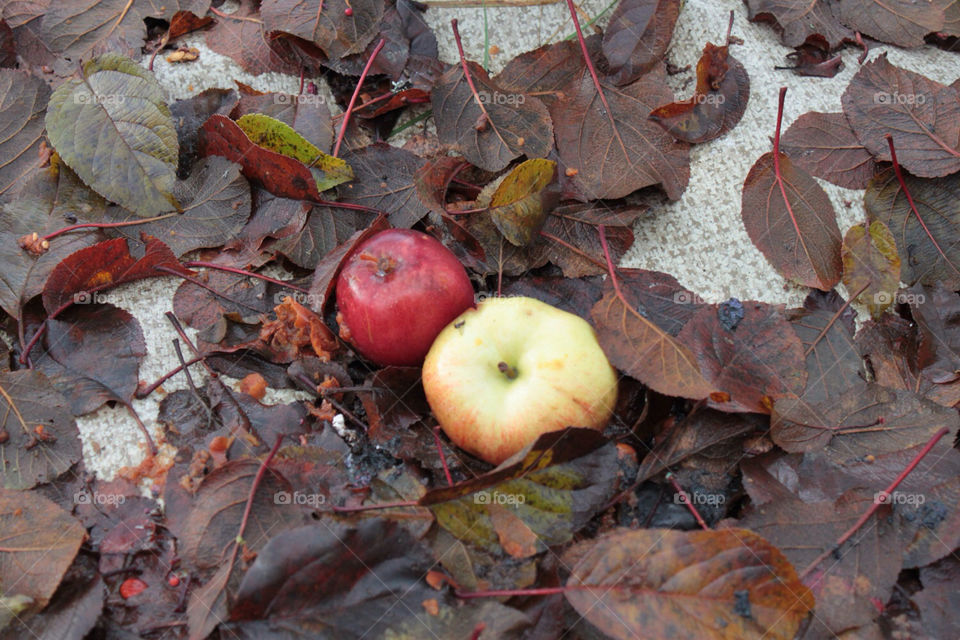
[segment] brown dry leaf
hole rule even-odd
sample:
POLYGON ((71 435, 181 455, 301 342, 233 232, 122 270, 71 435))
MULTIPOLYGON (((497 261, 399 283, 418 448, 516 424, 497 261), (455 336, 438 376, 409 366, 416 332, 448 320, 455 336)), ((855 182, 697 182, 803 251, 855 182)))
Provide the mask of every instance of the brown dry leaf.
POLYGON ((784 316, 775 306, 762 303, 731 300, 718 306, 705 307, 693 316, 677 337, 677 341, 691 350, 703 375, 713 390, 723 393, 726 400, 720 403, 711 398, 710 405, 722 411, 769 413, 774 399, 789 394, 802 392, 806 383, 803 346, 784 316))
POLYGON ((817 177, 847 189, 865 189, 877 169, 877 164, 873 157, 859 141, 843 113, 807 112, 798 117, 785 132, 781 140, 781 150, 797 165, 817 177))
POLYGON ((617 5, 603 34, 602 52, 609 65, 609 73, 607 79, 617 85, 630 84, 663 59, 671 41, 674 29, 682 4, 681 0, 622 0, 617 5))
POLYGON ((0 530, 3 534, 0 549, 0 581, 5 596, 22 595, 32 599, 31 608, 35 611, 42 609, 53 595, 87 535, 83 525, 53 502, 39 493, 0 489, 0 530))
POLYGON ((838 14, 842 23, 854 30, 879 41, 903 47, 917 47, 924 44, 924 38, 927 34, 942 30, 945 18, 943 8, 936 2, 917 2, 913 0, 842 0, 838 5, 838 14))
POLYGON ((664 66, 660 63, 634 83, 621 87, 600 83, 612 113, 607 113, 589 73, 582 71, 564 90, 564 96, 551 105, 550 113, 553 120, 560 163, 564 170, 576 169, 572 184, 590 199, 619 198, 645 187, 660 185, 671 200, 678 200, 690 180, 689 145, 676 140, 646 116, 652 109, 675 100, 667 84, 664 66))
POLYGON ((330 59, 337 59, 353 54, 361 53, 379 32, 386 5, 378 0, 264 0, 259 7, 265 32, 280 31, 316 44, 330 59))
POLYGON ((744 114, 750 94, 749 75, 741 63, 728 52, 729 45, 718 46, 708 42, 697 65, 697 82, 693 97, 656 108, 650 114, 650 118, 679 139, 691 143, 702 143, 718 138, 736 126, 744 114))
POLYGON ((845 40, 853 41, 854 35, 852 30, 843 25, 839 17, 839 0, 745 0, 748 8, 748 17, 751 21, 772 23, 777 27, 783 44, 792 47, 797 47, 808 42, 822 42, 830 49, 835 49, 841 46, 845 40))
POLYGON ((774 152, 768 152, 760 157, 751 168, 743 184, 741 213, 748 235, 775 269, 787 279, 809 287, 828 291, 839 282, 842 274, 840 252, 842 240, 832 203, 822 187, 805 171, 792 163, 789 158, 781 153, 779 157, 779 164, 782 186, 776 175, 774 152))
POLYGON ((890 134, 896 149, 899 163, 913 175, 923 177, 942 177, 960 170, 960 96, 956 90, 914 72, 894 66, 887 59, 885 53, 862 65, 850 82, 842 97, 843 112, 861 143, 877 160, 889 162, 891 158, 885 135, 890 134))
POLYGON ((802 452, 818 450, 828 445, 852 458, 901 450, 927 442, 942 426, 948 426, 954 434, 960 422, 955 411, 945 408, 908 391, 888 389, 871 383, 857 393, 849 393, 820 402, 808 402, 804 398, 782 397, 775 402, 771 419, 771 436, 774 442, 788 452, 802 452))
POLYGON ((863 290, 856 299, 861 304, 865 304, 875 320, 893 303, 900 281, 901 262, 893 235, 885 224, 879 220, 875 220, 868 226, 864 224, 854 225, 847 231, 842 248, 842 258, 844 267, 843 280, 844 285, 851 294, 863 290))
POLYGON ((814 598, 797 577, 797 572, 781 551, 753 532, 745 529, 729 529, 687 532, 661 529, 632 530, 616 529, 602 537, 584 542, 567 551, 568 562, 575 562, 564 594, 575 609, 596 627, 612 638, 633 640, 638 637, 704 640, 737 638, 791 640, 814 605, 814 598))
POLYGON ((960 245, 956 242, 960 229, 960 173, 936 179, 923 179, 904 173, 903 178, 916 207, 916 212, 911 208, 904 192, 891 167, 874 176, 863 197, 868 221, 882 221, 892 231, 901 260, 900 279, 910 285, 917 284, 932 285, 939 282, 952 289, 960 288, 960 245))
POLYGON ((604 296, 591 310, 591 320, 597 332, 599 342, 611 363, 620 370, 664 395, 675 396, 699 400, 707 397, 715 389, 704 377, 694 354, 666 331, 655 324, 640 311, 639 295, 629 288, 620 287, 624 297, 620 296, 608 277, 605 286, 604 296))
POLYGON ((516 156, 525 155, 529 158, 541 158, 546 156, 552 148, 554 131, 548 110, 538 98, 503 89, 476 63, 467 62, 477 93, 476 98, 465 78, 462 65, 458 65, 448 70, 436 83, 432 92, 432 106, 440 142, 454 148, 473 164, 488 171, 502 171, 516 156))

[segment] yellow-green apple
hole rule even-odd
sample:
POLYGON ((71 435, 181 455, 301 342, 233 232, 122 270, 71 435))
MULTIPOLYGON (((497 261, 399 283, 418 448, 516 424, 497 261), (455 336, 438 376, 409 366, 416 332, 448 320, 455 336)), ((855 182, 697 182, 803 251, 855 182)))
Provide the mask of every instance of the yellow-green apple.
POLYGON ((438 333, 453 319, 474 304, 474 290, 465 269, 454 254, 433 237, 417 231, 401 229, 390 229, 374 235, 355 250, 342 267, 336 286, 340 334, 363 355, 380 365, 419 366, 438 333))
POLYGON ((426 356, 423 368, 423 385, 429 405, 443 430, 456 445, 490 463, 499 464, 534 441, 541 434, 570 426, 602 429, 610 419, 617 398, 617 375, 598 343, 592 327, 580 317, 529 297, 488 298, 475 308, 466 311, 440 332, 426 356))

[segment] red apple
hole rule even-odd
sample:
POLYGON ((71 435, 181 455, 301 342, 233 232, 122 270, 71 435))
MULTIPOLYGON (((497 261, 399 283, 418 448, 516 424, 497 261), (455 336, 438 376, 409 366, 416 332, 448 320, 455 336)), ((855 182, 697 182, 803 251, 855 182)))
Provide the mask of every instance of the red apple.
POLYGON ((617 375, 598 343, 592 327, 580 317, 529 297, 489 298, 459 316, 438 335, 425 360, 422 379, 427 400, 442 429, 457 446, 493 464, 499 464, 533 442, 542 434, 570 426, 603 429, 612 415, 617 397, 617 375))
POLYGON ((336 287, 341 335, 365 357, 381 365, 414 366, 421 364, 436 336, 453 319, 474 304, 474 290, 465 269, 454 254, 433 237, 417 231, 401 229, 391 229, 376 234, 356 249, 341 270, 336 287))

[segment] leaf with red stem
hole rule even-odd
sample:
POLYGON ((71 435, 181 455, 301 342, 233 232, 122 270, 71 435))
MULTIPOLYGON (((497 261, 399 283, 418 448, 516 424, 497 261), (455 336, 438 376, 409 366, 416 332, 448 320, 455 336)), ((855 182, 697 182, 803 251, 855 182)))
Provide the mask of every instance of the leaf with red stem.
POLYGON ((842 273, 841 250, 842 240, 833 207, 826 193, 807 172, 796 166, 779 151, 780 132, 786 88, 781 88, 774 150, 763 155, 754 163, 743 184, 741 213, 746 230, 752 241, 777 271, 787 279, 803 285, 827 291, 839 282, 842 273))
POLYGON ((599 342, 611 363, 620 370, 664 395, 677 396, 698 400, 708 397, 714 389, 701 372, 694 354, 663 329, 647 318, 641 302, 633 292, 621 288, 610 257, 604 228, 602 224, 598 230, 604 250, 610 275, 605 284, 605 295, 591 310, 591 320, 597 332, 599 342))
POLYGON ((882 221, 892 232, 901 260, 899 279, 910 285, 918 283, 930 286, 939 282, 952 289, 960 288, 960 245, 956 242, 960 229, 960 173, 934 179, 924 179, 901 173, 898 178, 896 165, 876 175, 869 185, 864 195, 864 204, 869 222, 882 221))
POLYGON ((864 189, 878 168, 874 158, 859 141, 843 113, 807 112, 798 117, 781 137, 781 151, 790 157, 795 164, 817 177, 847 189, 864 189))
POLYGON ((914 72, 891 65, 884 54, 861 66, 842 96, 843 112, 861 143, 879 161, 891 161, 891 155, 884 135, 892 135, 902 166, 915 175, 928 178, 946 176, 960 170, 960 96, 956 90, 914 72))

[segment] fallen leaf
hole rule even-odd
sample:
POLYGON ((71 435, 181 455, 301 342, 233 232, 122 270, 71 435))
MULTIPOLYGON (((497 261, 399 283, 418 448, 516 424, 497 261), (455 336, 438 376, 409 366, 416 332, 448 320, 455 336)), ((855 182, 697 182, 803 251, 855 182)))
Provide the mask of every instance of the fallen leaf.
POLYGON ((63 160, 86 184, 106 198, 144 217, 150 217, 179 208, 173 195, 179 148, 175 126, 159 85, 151 74, 128 58, 112 53, 103 55, 84 64, 81 76, 63 84, 50 96, 45 123, 50 141, 63 160))
POLYGON ((734 298, 715 307, 709 306, 701 309, 684 325, 676 340, 691 350, 705 379, 713 391, 726 394, 723 402, 717 402, 711 395, 710 406, 721 411, 768 413, 775 398, 792 393, 801 393, 806 383, 803 348, 798 338, 781 312, 774 306, 758 302, 741 303, 734 298))
POLYGON ((893 235, 885 224, 879 220, 875 220, 868 226, 864 224, 857 224, 848 229, 842 246, 843 274, 843 282, 848 291, 852 293, 862 291, 855 300, 868 308, 873 318, 877 318, 892 305, 900 283, 901 262, 893 235))
POLYGON ((373 0, 286 0, 264 0, 259 7, 265 31, 282 31, 314 43, 330 58, 338 59, 351 54, 361 53, 378 32, 384 12, 384 3, 373 0))
POLYGON ((708 42, 697 65, 697 83, 692 97, 656 108, 649 114, 651 119, 677 138, 689 143, 702 143, 718 138, 736 126, 745 112, 749 98, 750 86, 749 76, 741 63, 728 53, 729 45, 718 47, 708 42))
POLYGON ((843 111, 860 142, 877 160, 889 162, 891 158, 885 135, 890 134, 896 149, 899 163, 913 175, 927 178, 945 176, 960 170, 960 96, 956 90, 914 72, 894 66, 887 59, 885 53, 861 66, 850 82, 842 97, 843 111))
POLYGON ((865 189, 877 169, 877 164, 870 153, 859 141, 843 113, 808 112, 799 116, 784 133, 781 142, 781 149, 794 164, 815 176, 847 189, 865 189))
POLYGON ((606 113, 589 73, 582 71, 563 90, 564 96, 552 104, 550 109, 561 166, 576 168, 577 172, 572 178, 573 185, 589 198, 619 198, 644 187, 660 185, 671 200, 679 199, 689 180, 689 146, 675 139, 645 117, 653 108, 674 101, 674 96, 667 86, 664 65, 658 65, 635 82, 620 88, 600 82, 612 113, 606 113), (609 144, 596 144, 597 140, 609 141, 609 144))
POLYGON ((3 544, 0 550, 0 581, 4 586, 4 594, 25 596, 32 601, 30 606, 33 611, 40 611, 54 594, 65 572, 73 561, 86 537, 86 532, 80 523, 54 503, 39 493, 0 489, 0 528, 3 532, 3 544))
POLYGON ((836 49, 846 41, 853 41, 854 33, 840 21, 840 3, 836 0, 819 0, 812 2, 805 0, 745 0, 748 8, 748 19, 757 22, 770 22, 776 26, 783 44, 790 47, 797 47, 809 42, 822 42, 828 49, 836 49))
POLYGON ((179 275, 192 276, 194 272, 182 266, 167 246, 152 236, 141 235, 140 243, 134 243, 135 251, 142 251, 140 258, 134 255, 127 239, 117 238, 108 240, 72 253, 51 271, 43 290, 43 303, 48 313, 55 314, 71 304, 85 305, 97 302, 98 292, 126 283, 142 279, 170 275, 170 273, 156 269, 161 266, 179 275))
POLYGON ((625 85, 634 82, 663 59, 670 44, 682 4, 681 0, 625 0, 617 5, 603 34, 602 51, 609 65, 608 80, 617 85, 625 85))
POLYGON ((823 188, 805 171, 792 163, 782 152, 779 156, 779 177, 777 173, 774 152, 768 152, 761 156, 751 168, 743 184, 741 203, 741 214, 746 230, 752 241, 777 271, 787 279, 809 287, 828 291, 839 282, 842 274, 840 253, 842 241, 833 206, 823 188))
POLYGON ((530 159, 513 168, 492 194, 489 211, 492 220, 505 239, 515 246, 521 247, 529 245, 543 226, 549 214, 559 199, 559 190, 549 188, 556 178, 556 161, 542 159, 530 159))
POLYGON ((3 139, 0 145, 0 195, 12 190, 20 186, 27 175, 41 164, 38 155, 44 126, 42 116, 50 96, 50 90, 41 79, 10 69, 0 69, 0 116, 5 124, 3 139))
POLYGON ((814 605, 814 599, 783 552, 753 532, 745 529, 727 529, 689 532, 660 529, 629 530, 615 529, 609 533, 569 549, 566 556, 573 565, 564 595, 576 610, 602 632, 613 638, 657 637, 683 639, 767 638, 792 639, 814 605))
POLYGON ((552 148, 554 130, 547 108, 537 98, 521 93, 508 91, 498 86, 477 63, 467 62, 477 93, 476 98, 465 78, 462 66, 451 67, 438 81, 433 88, 431 100, 440 142, 457 150, 472 164, 489 171, 498 171, 506 167, 514 158, 524 154, 531 159, 545 157, 552 148))
POLYGON ((344 152, 344 159, 354 169, 355 181, 342 185, 338 190, 340 201, 365 206, 387 213, 392 228, 411 228, 427 214, 429 209, 417 196, 414 181, 414 176, 423 163, 423 159, 414 154, 382 142, 377 142, 360 149, 344 152))
POLYGON ((228 57, 240 65, 243 70, 255 76, 268 72, 292 74, 298 73, 298 66, 278 54, 270 45, 263 22, 260 18, 258 7, 252 4, 240 3, 236 11, 226 18, 218 18, 212 28, 208 29, 205 35, 205 41, 208 47, 215 52, 228 57))
POLYGON ((844 24, 854 30, 877 40, 902 47, 917 47, 922 45, 927 34, 941 30, 944 25, 944 10, 937 2, 918 3, 908 0, 844 0, 838 3, 839 17, 844 24))

